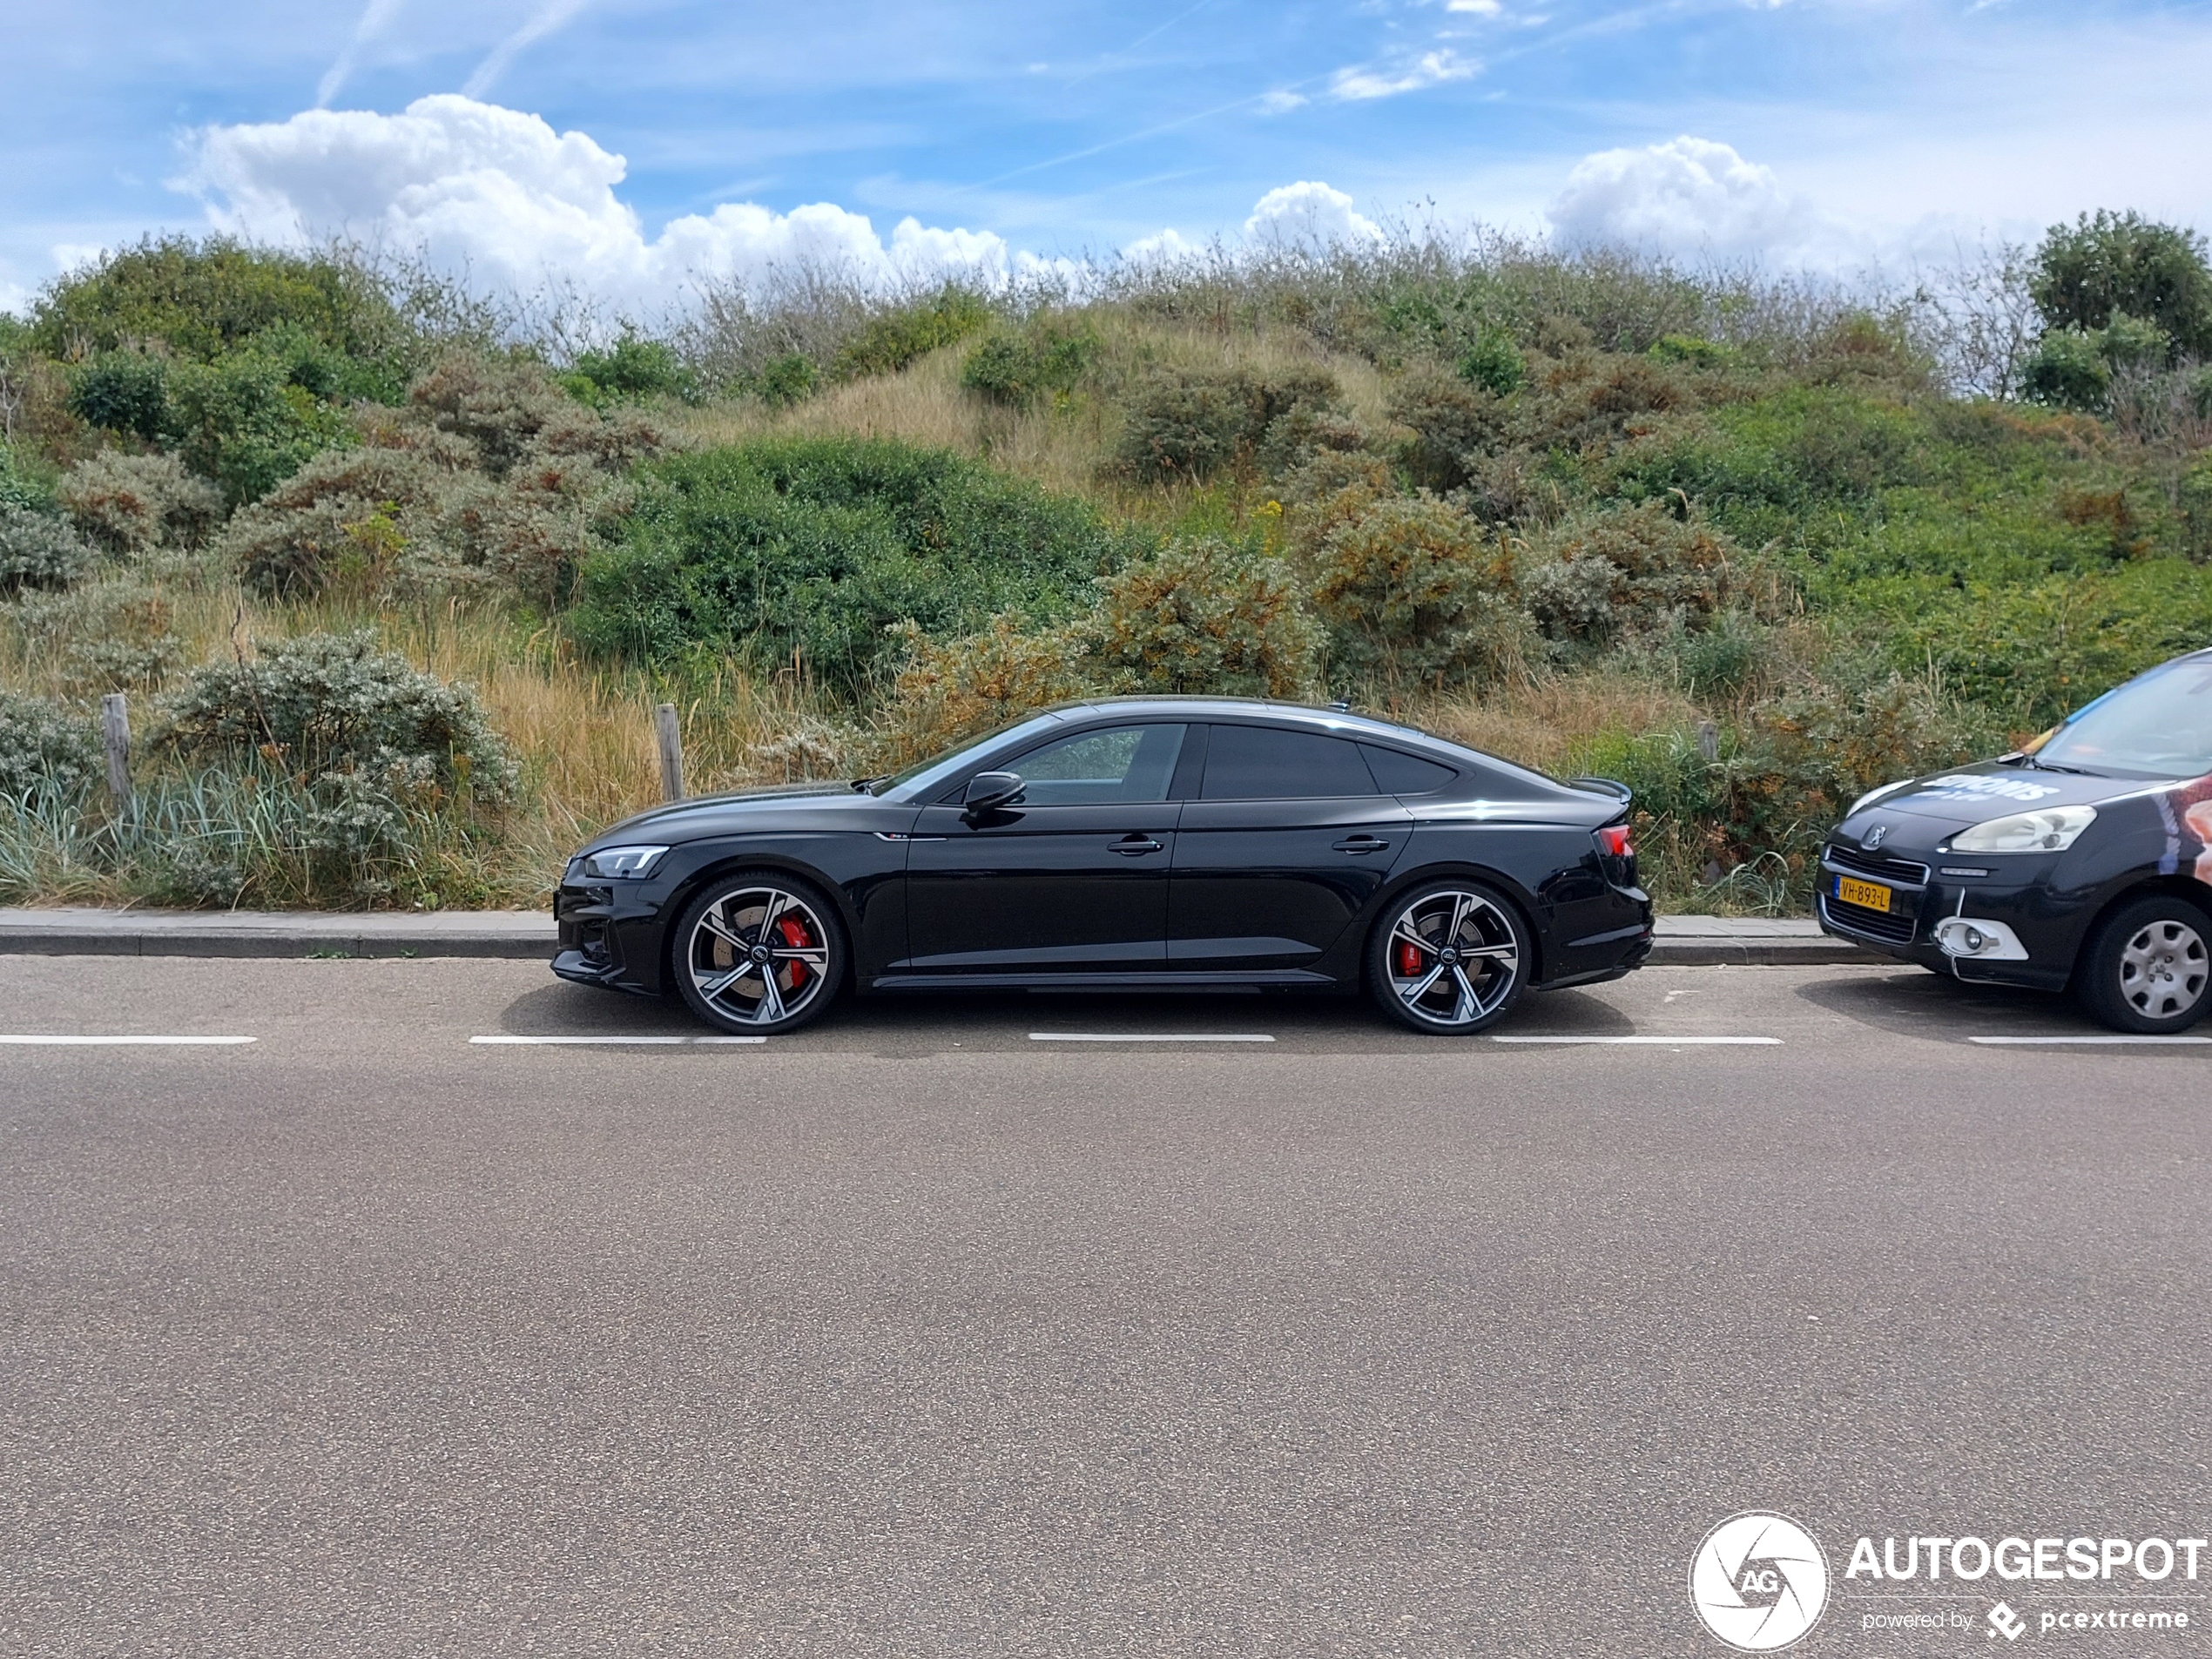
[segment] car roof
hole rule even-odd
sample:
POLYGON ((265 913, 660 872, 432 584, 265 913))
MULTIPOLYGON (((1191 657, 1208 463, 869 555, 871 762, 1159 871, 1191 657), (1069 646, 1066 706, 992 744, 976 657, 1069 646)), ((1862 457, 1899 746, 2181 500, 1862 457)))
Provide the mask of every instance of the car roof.
POLYGON ((1302 725, 1318 732, 1364 740, 1379 740, 1433 756, 1463 772, 1470 761, 1519 776, 1529 784, 1575 793, 1572 786, 1498 756, 1415 728, 1334 706, 1319 706, 1267 699, 1216 696, 1164 696, 1154 694, 1087 698, 1061 705, 1049 711, 1068 718, 1090 710, 1115 718, 1153 716, 1186 720, 1244 721, 1302 725))
POLYGON ((1332 705, 1322 706, 1258 698, 1217 696, 1139 695, 1084 698, 1056 705, 1053 711, 1071 714, 1080 710, 1098 710, 1119 717, 1143 715, 1172 716, 1183 719, 1288 721, 1347 735, 1372 737, 1456 749, 1462 747, 1426 732, 1332 705))

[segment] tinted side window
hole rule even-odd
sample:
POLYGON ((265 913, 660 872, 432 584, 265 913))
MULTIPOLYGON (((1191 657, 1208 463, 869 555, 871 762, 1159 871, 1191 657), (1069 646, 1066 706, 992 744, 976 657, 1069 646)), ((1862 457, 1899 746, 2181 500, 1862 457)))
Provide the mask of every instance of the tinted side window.
POLYGON ((1393 794, 1419 794, 1440 789, 1455 780, 1459 774, 1450 766, 1382 746, 1363 744, 1359 745, 1381 791, 1393 794))
POLYGON ((1249 726, 1217 725, 1212 727, 1202 798, 1209 800, 1287 799, 1372 795, 1379 792, 1355 742, 1314 733, 1249 726))
POLYGON ((1132 726, 1083 732, 1031 751, 1005 766, 1024 779, 1023 804, 1032 806, 1164 801, 1185 727, 1173 725, 1132 726))

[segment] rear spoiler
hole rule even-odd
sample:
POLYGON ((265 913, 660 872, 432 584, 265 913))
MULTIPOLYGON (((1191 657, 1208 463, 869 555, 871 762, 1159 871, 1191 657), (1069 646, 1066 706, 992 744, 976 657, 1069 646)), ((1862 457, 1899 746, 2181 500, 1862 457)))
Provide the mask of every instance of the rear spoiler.
POLYGON ((1609 796, 1626 806, 1633 798, 1632 792, 1628 786, 1615 779, 1586 775, 1566 779, 1567 786, 1586 792, 1598 793, 1609 796))

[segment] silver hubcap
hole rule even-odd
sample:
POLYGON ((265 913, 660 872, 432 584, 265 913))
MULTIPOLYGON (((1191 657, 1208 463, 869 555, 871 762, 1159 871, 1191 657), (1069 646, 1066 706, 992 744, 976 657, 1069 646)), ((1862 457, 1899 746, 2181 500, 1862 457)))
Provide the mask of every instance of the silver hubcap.
POLYGON ((2123 948, 2119 963, 2121 996, 2139 1014, 2151 1019, 2173 1019, 2191 1011, 2203 996, 2212 967, 2204 941, 2195 929, 2182 922, 2171 920, 2155 921, 2132 936, 2123 948))
POLYGON ((707 1003, 731 1019, 745 1023, 772 1024, 798 1013, 822 994, 829 978, 828 934, 819 916, 806 902, 791 893, 772 887, 746 887, 721 896, 704 912, 687 945, 687 963, 692 983, 707 1003))
POLYGON ((1447 891, 1426 895, 1403 911, 1392 927, 1387 946, 1391 988, 1404 1007, 1424 1022, 1447 1027, 1468 1024, 1494 1011, 1512 992, 1518 977, 1518 954, 1511 925, 1494 904, 1474 892, 1447 891))

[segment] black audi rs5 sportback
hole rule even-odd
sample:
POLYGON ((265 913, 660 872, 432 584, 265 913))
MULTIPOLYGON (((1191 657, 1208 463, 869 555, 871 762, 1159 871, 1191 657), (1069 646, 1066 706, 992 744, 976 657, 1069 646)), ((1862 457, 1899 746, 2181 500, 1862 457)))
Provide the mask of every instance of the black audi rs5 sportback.
POLYGON ((2105 693, 2027 748, 1982 763, 1888 786, 1861 797, 1825 841, 1817 902, 1827 932, 1959 979, 2074 993, 2091 1015, 2121 1033, 2179 1034, 2212 1009, 2212 650, 2178 658, 2105 693))
POLYGON ((566 980, 651 995, 678 995, 707 1022, 740 1035, 790 1031, 821 1015, 840 994, 1000 988, 1356 990, 1365 984, 1380 1006, 1419 1032, 1471 1034, 1501 1020, 1526 990, 1612 980, 1636 967, 1651 950, 1652 906, 1638 885, 1624 787, 1599 779, 1565 783, 1405 727, 1336 711, 1231 699, 1106 698, 1054 708, 894 776, 683 800, 609 829, 570 861, 555 903, 561 943, 552 969, 566 980))

